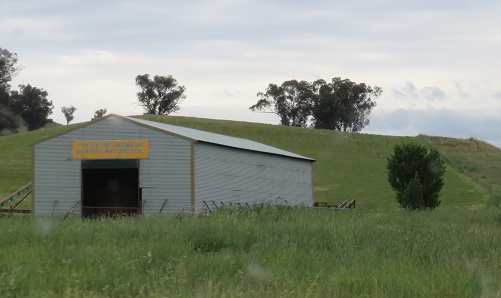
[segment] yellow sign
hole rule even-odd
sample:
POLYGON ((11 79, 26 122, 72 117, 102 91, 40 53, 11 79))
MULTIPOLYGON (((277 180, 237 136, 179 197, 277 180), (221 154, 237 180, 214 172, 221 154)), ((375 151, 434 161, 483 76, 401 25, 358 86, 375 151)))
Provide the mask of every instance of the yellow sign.
POLYGON ((72 157, 75 159, 143 159, 149 157, 149 142, 146 140, 94 140, 92 141, 74 141, 72 145, 72 157))

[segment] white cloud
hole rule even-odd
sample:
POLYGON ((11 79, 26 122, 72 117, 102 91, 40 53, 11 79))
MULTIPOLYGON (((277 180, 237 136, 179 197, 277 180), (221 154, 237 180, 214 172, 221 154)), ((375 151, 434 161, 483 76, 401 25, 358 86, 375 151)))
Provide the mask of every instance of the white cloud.
POLYGON ((389 132, 394 135, 401 135, 414 136, 420 134, 455 137, 464 139, 473 137, 487 141, 501 149, 501 135, 498 128, 501 127, 501 117, 493 118, 488 118, 466 112, 460 112, 450 109, 435 109, 409 110, 399 109, 394 111, 384 112, 380 112, 374 111, 372 116, 370 125, 363 131, 367 133, 381 133, 385 134, 389 132))
POLYGON ((438 100, 442 100, 446 98, 446 95, 443 90, 438 87, 434 86, 430 86, 432 87, 424 87, 420 92, 421 94, 425 99, 433 101, 438 100))
POLYGON ((406 82, 404 87, 403 87, 399 89, 394 89, 393 91, 393 95, 398 98, 401 99, 415 98, 419 98, 418 92, 416 87, 413 83, 409 82, 406 82))

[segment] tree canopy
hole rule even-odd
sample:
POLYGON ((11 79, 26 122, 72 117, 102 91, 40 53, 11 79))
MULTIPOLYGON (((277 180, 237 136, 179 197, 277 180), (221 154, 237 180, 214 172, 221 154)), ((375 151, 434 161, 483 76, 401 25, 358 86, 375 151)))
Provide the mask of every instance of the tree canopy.
POLYGON ((349 80, 336 77, 329 82, 321 79, 314 82, 292 80, 283 82, 281 85, 269 84, 266 90, 257 94, 259 101, 248 109, 254 111, 277 114, 280 118, 280 124, 291 126, 307 127, 309 120, 313 128, 355 132, 361 131, 369 122, 369 115, 376 104, 375 100, 382 94, 382 89, 376 86, 372 87, 362 83, 358 84, 349 80))
POLYGON ((22 68, 22 67, 16 65, 18 61, 17 54, 9 52, 8 50, 0 48, 0 132, 6 128, 12 132, 16 132, 19 126, 15 113, 12 110, 10 104, 10 85, 9 83, 12 79, 22 68))
POLYGON ((5 49, 0 48, 0 85, 8 84, 12 79, 22 68, 21 66, 16 66, 17 62, 18 62, 18 58, 16 53, 12 53, 5 49))
POLYGON ((403 208, 410 209, 422 209, 426 208, 433 209, 440 205, 439 193, 444 184, 443 180, 443 176, 446 170, 444 161, 442 160, 438 151, 415 142, 394 146, 393 154, 387 160, 388 180, 391 186, 396 192, 396 197, 398 202, 403 208))
POLYGON ((14 115, 13 116, 11 112, 5 108, 0 106, 0 132, 3 130, 8 130, 12 132, 17 132, 17 130, 19 126, 14 115))
POLYGON ((179 86, 177 80, 170 75, 166 76, 161 76, 155 75, 151 80, 148 74, 136 76, 136 84, 140 90, 137 94, 139 105, 143 107, 145 111, 145 114, 160 115, 167 115, 177 111, 180 109, 179 105, 186 97, 184 94, 185 90, 185 86, 179 86))
POLYGON ((29 85, 19 85, 19 91, 11 91, 11 105, 14 111, 19 114, 26 123, 29 131, 35 130, 41 128, 49 122, 48 116, 52 114, 53 106, 52 101, 47 99, 48 93, 47 91, 29 85))
MULTIPOLYGON (((4 130, 8 130, 12 132, 17 132, 19 125, 15 114, 12 110, 10 106, 10 96, 8 91, 10 87, 7 82, 0 85, 0 133, 4 130)), ((0 64, 2 59, 0 58, 0 64)))
POLYGON ((74 118, 74 113, 77 109, 77 108, 71 105, 70 107, 62 107, 61 110, 62 112, 65 116, 67 122, 67 126, 74 118))
POLYGON ((107 109, 105 108, 97 110, 96 110, 94 114, 94 117, 90 120, 96 120, 102 118, 107 113, 107 109))
POLYGON ((312 109, 312 122, 314 128, 336 130, 340 131, 359 132, 370 123, 369 116, 372 110, 376 105, 375 100, 382 94, 382 89, 376 86, 374 88, 363 83, 358 84, 347 79, 342 79, 337 77, 328 83, 323 80, 318 80, 313 83, 313 88, 315 92, 315 98, 312 109))
POLYGON ((311 112, 311 108, 313 100, 313 94, 309 83, 305 81, 290 80, 283 82, 280 86, 275 84, 269 84, 265 92, 258 93, 257 96, 260 98, 256 104, 250 107, 250 111, 259 111, 269 113, 274 113, 280 117, 280 121, 281 125, 305 127, 311 112))

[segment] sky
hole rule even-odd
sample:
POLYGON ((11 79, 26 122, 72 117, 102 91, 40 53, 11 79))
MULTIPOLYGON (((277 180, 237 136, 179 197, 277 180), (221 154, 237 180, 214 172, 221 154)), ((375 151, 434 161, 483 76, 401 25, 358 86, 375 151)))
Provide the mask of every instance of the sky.
POLYGON ((308 1, 284 0, 210 0, 162 1, 96 0, 78 1, 56 0, 0 0, 0 47, 16 53, 23 68, 10 84, 16 89, 19 84, 28 84, 46 90, 55 107, 51 116, 56 122, 66 123, 61 107, 73 105, 77 108, 73 122, 89 121, 97 109, 106 108, 108 112, 125 116, 143 114, 143 110, 137 103, 135 77, 141 74, 172 76, 186 89, 186 98, 181 104, 181 110, 174 115, 278 124, 280 119, 276 115, 250 112, 249 107, 258 101, 257 92, 264 92, 269 83, 279 84, 290 79, 312 81, 337 77, 382 88, 383 92, 371 114, 370 123, 362 133, 415 136, 419 134, 482 139, 501 148, 501 0, 312 0, 308 1))

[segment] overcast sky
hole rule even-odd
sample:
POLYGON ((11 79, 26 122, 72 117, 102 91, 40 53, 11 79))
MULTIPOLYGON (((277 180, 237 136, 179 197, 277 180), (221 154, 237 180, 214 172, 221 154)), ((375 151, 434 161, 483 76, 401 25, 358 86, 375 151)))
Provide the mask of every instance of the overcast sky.
POLYGON ((501 148, 501 0, 371 0, 363 1, 353 0, 267 1, 263 0, 135 1, 0 0, 0 47, 18 54, 19 62, 24 68, 13 81, 11 85, 27 84, 47 90, 55 108, 51 117, 57 122, 66 123, 60 107, 72 105, 77 107, 74 122, 89 121, 97 109, 107 108, 108 112, 126 116, 144 113, 136 103, 135 77, 140 74, 171 75, 186 88, 187 97, 177 115, 278 124, 279 117, 268 114, 253 113, 247 108, 257 102, 257 93, 264 91, 269 83, 279 84, 291 79, 312 81, 321 78, 328 80, 334 77, 347 78, 358 83, 382 87, 384 92, 371 116, 371 124, 362 132, 393 135, 411 135, 424 134, 483 139, 501 148))

